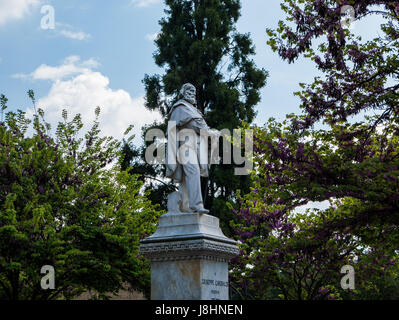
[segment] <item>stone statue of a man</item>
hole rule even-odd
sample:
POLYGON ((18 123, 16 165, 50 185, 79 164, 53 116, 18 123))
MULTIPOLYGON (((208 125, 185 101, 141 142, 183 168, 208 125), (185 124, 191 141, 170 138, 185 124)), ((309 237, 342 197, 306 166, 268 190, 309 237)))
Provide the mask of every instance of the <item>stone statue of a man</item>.
POLYGON ((216 137, 220 134, 218 131, 210 129, 207 125, 200 110, 196 106, 196 88, 191 84, 186 84, 182 86, 180 93, 180 100, 173 105, 169 113, 168 130, 168 142, 166 166, 166 176, 170 178, 175 182, 180 183, 179 191, 170 195, 168 199, 168 212, 189 212, 210 213, 204 207, 201 189, 200 177, 207 177, 210 165, 210 157, 208 151, 208 136, 216 137))

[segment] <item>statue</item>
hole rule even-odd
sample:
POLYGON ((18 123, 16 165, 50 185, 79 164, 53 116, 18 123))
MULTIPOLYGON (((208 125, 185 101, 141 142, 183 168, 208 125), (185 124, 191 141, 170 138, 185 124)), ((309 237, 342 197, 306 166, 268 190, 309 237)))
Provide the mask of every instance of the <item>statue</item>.
POLYGON ((183 85, 180 91, 180 100, 173 105, 169 113, 169 117, 167 133, 168 139, 168 144, 166 160, 166 176, 175 182, 180 184, 179 191, 172 193, 168 198, 168 209, 169 213, 189 212, 197 212, 201 214, 210 213, 204 207, 201 189, 201 182, 200 177, 208 177, 212 155, 213 154, 208 152, 208 137, 212 138, 212 142, 211 150, 215 150, 215 143, 220 135, 220 132, 210 129, 207 125, 200 110, 196 106, 196 88, 191 84, 188 83, 183 85))
MULTIPOLYGON (((166 168, 166 176, 179 184, 179 189, 168 196, 168 213, 160 216, 158 227, 154 234, 140 241, 140 253, 150 260, 151 268, 151 300, 229 300, 229 275, 228 262, 239 253, 237 242, 226 237, 220 227, 218 218, 208 214, 209 210, 205 210, 201 190, 201 177, 208 177, 211 164, 219 163, 219 139, 222 133, 208 127, 201 112, 196 106, 196 88, 190 84, 185 84, 181 89, 179 99, 171 108, 168 115, 167 134, 167 145, 165 162, 166 168), (209 285, 208 276, 218 282, 216 291, 214 285, 209 285)), ((162 144, 161 156, 157 159, 163 161, 164 149, 162 144)))

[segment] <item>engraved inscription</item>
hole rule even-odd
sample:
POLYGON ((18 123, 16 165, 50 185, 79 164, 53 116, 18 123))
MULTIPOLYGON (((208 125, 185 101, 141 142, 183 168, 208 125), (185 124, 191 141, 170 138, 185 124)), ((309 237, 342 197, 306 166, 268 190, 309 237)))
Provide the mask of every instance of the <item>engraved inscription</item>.
POLYGON ((228 287, 228 282, 224 281, 215 281, 215 285, 217 286, 221 286, 228 287))
POLYGON ((212 300, 220 300, 220 296, 221 294, 220 290, 225 291, 223 290, 227 290, 223 288, 223 289, 220 287, 228 287, 228 282, 219 280, 209 279, 202 279, 202 285, 207 286, 209 289, 210 296, 208 297, 212 300))
POLYGON ((214 284, 214 280, 204 279, 202 279, 202 284, 205 285, 213 285, 214 284))
POLYGON ((228 287, 228 282, 226 281, 216 280, 206 279, 202 279, 202 284, 205 285, 213 285, 217 287, 228 287))

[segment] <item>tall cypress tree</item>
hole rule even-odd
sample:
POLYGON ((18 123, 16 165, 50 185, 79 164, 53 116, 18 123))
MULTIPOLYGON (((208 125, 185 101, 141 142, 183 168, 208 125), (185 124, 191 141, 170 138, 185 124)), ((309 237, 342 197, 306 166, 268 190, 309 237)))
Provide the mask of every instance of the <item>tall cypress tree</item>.
MULTIPOLYGON (((235 25, 240 15, 240 0, 164 0, 167 7, 165 11, 166 16, 160 20, 161 31, 156 41, 157 50, 154 54, 155 63, 166 71, 163 75, 146 75, 143 81, 146 91, 146 107, 150 110, 159 110, 165 119, 163 123, 156 123, 152 125, 166 131, 167 114, 171 105, 176 101, 179 90, 184 83, 192 83, 197 89, 198 106, 204 114, 208 125, 213 128, 234 130, 243 121, 251 123, 256 115, 254 107, 260 100, 260 89, 266 84, 267 72, 256 67, 254 62, 250 57, 256 53, 249 35, 237 32, 235 25)), ((231 210, 227 208, 226 202, 234 203, 235 190, 249 191, 249 179, 245 176, 234 176, 234 165, 219 165, 214 167, 209 178, 203 181, 204 187, 207 191, 205 207, 211 209, 211 214, 220 217, 223 230, 229 235, 229 222, 232 218, 231 210)), ((137 148, 131 147, 135 152, 126 152, 125 164, 133 166, 133 173, 146 172, 146 177, 151 176, 156 179, 162 179, 163 171, 161 167, 150 169, 138 156, 137 148)), ((150 180, 150 198, 165 206, 167 193, 173 190, 170 185, 160 184, 155 180, 150 180)))

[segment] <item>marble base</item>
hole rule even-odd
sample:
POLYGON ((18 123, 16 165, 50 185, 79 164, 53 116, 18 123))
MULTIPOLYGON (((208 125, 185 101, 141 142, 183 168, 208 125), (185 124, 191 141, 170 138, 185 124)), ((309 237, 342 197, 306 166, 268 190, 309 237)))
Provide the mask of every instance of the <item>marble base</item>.
POLYGON ((140 252, 151 261, 151 300, 228 300, 229 296, 228 277, 228 261, 239 253, 236 242, 224 236, 219 226, 219 219, 213 216, 196 213, 178 213, 174 214, 167 214, 160 217, 158 229, 152 236, 141 241, 140 252))

